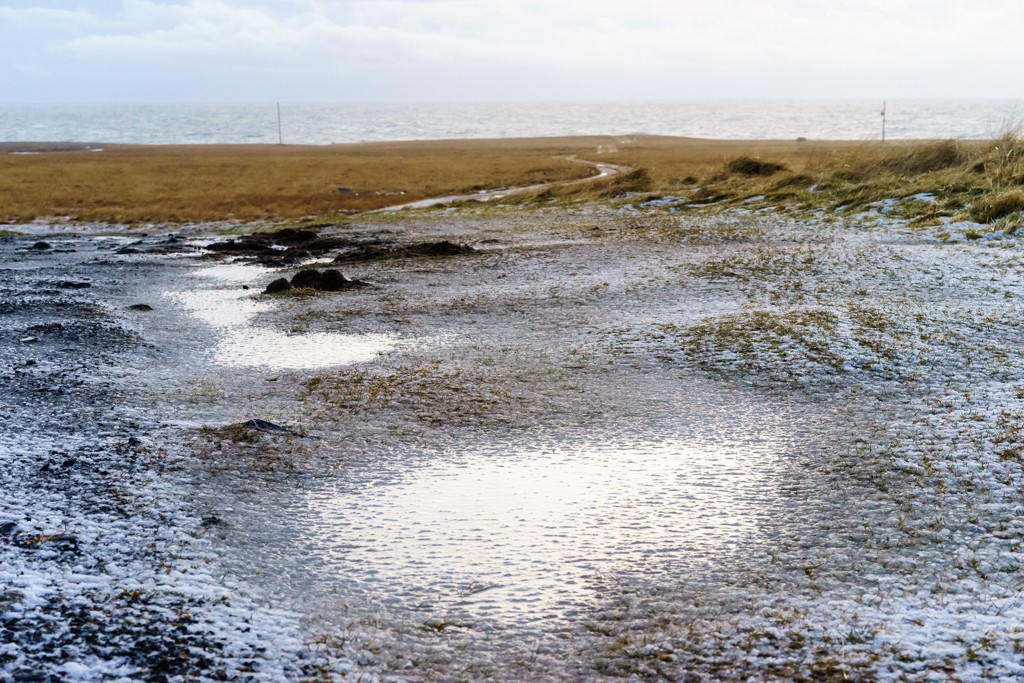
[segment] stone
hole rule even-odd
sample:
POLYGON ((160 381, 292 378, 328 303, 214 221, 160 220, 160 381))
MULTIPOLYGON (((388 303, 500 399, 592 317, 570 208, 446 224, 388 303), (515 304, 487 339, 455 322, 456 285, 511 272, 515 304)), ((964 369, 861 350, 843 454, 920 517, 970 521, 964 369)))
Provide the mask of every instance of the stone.
POLYGON ((292 284, 287 279, 282 277, 275 280, 268 284, 264 291, 265 294, 274 294, 292 289, 292 284))
POLYGON ((347 278, 339 271, 335 269, 328 269, 322 273, 317 288, 324 291, 340 291, 351 288, 355 285, 354 281, 347 278))
POLYGON ((294 434, 294 432, 284 427, 271 422, 256 418, 243 422, 244 427, 265 433, 278 434, 294 434))
POLYGON ((322 276, 321 271, 314 269, 308 269, 300 271, 293 276, 291 280, 291 286, 295 288, 303 288, 318 289, 322 276))
POLYGON ((441 257, 472 254, 477 251, 473 247, 445 240, 434 242, 425 242, 406 245, 388 245, 376 244, 358 245, 340 254, 334 259, 335 263, 370 261, 389 259, 425 257, 441 257))

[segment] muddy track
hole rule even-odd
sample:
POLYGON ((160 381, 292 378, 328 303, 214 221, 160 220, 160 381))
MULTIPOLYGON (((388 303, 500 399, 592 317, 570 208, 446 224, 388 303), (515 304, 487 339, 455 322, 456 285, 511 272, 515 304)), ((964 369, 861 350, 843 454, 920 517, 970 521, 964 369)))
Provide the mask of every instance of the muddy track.
POLYGON ((544 183, 521 187, 485 190, 472 194, 442 196, 381 208, 366 213, 377 213, 399 211, 405 209, 418 209, 470 201, 489 202, 516 196, 562 188, 585 185, 617 176, 630 171, 629 167, 613 164, 579 159, 573 154, 565 159, 589 166, 597 170, 596 174, 582 179, 544 183))

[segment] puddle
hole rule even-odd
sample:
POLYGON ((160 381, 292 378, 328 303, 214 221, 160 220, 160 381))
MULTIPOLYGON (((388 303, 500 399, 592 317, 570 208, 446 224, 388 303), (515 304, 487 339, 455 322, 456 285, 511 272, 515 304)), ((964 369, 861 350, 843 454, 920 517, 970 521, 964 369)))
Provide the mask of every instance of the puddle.
POLYGON ((550 632, 568 627, 606 599, 621 581, 675 580, 732 566, 733 557, 766 557, 767 529, 781 508, 780 478, 787 459, 807 438, 803 418, 783 408, 753 402, 741 392, 727 391, 717 396, 703 388, 668 401, 661 397, 650 406, 667 412, 658 424, 630 425, 616 432, 547 436, 544 441, 482 442, 459 451, 404 452, 354 458, 336 478, 321 481, 285 501, 252 500, 242 526, 260 526, 232 532, 236 542, 244 540, 238 560, 252 571, 254 549, 263 555, 256 560, 284 599, 329 618, 342 596, 348 613, 376 619, 382 610, 414 623, 432 619, 471 626, 475 631, 550 632), (273 521, 267 525, 267 506, 275 509, 273 521))
POLYGON ((307 551, 311 551, 331 574, 350 578, 346 591, 371 600, 424 610, 448 619, 513 623, 521 626, 572 617, 593 600, 603 580, 627 573, 663 572, 683 564, 693 567, 714 564, 715 557, 746 545, 756 532, 770 491, 762 479, 773 463, 771 454, 709 444, 704 447, 672 440, 654 444, 592 444, 541 451, 526 449, 511 453, 480 453, 439 461, 399 483, 330 487, 309 495, 307 551))
POLYGON ((214 361, 222 365, 238 367, 261 367, 274 370, 314 369, 368 361, 397 347, 399 339, 389 334, 370 334, 352 335, 333 333, 288 334, 280 331, 255 325, 254 321, 259 314, 274 308, 276 303, 254 299, 254 291, 241 289, 242 284, 258 281, 260 277, 274 273, 268 269, 249 265, 229 264, 202 269, 196 274, 214 281, 214 287, 184 291, 167 291, 162 294, 179 304, 198 320, 215 328, 219 333, 216 347, 213 351, 214 361))

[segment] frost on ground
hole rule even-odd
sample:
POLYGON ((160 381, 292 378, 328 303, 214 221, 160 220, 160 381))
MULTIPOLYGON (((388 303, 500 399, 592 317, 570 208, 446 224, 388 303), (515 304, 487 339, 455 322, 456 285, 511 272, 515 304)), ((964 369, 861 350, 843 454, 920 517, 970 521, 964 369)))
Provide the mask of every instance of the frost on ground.
MULTIPOLYGON (((300 335, 388 335, 396 343, 377 357, 340 368, 233 366, 216 360, 217 331, 187 320, 187 310, 131 325, 96 308, 96 290, 55 290, 37 299, 15 287, 4 291, 15 334, 4 339, 0 550, 1 672, 40 678, 292 679, 349 672, 352 658, 377 677, 394 680, 1017 680, 1024 676, 1024 616, 1022 534, 1024 363, 1020 360, 1022 275, 1019 238, 951 240, 880 213, 844 219, 791 220, 768 214, 689 215, 659 209, 582 205, 564 209, 469 209, 372 218, 338 227, 347 237, 398 240, 444 239, 473 244, 476 253, 436 259, 399 259, 346 266, 346 274, 372 284, 351 293, 262 297, 246 340, 272 339, 298 360, 300 335), (791 413, 813 438, 793 439, 781 467, 755 462, 766 506, 746 544, 668 565, 612 566, 582 584, 591 601, 531 626, 423 618, 399 599, 435 590, 445 581, 420 557, 407 558, 414 591, 394 581, 394 601, 363 605, 351 585, 367 577, 330 574, 339 565, 326 549, 343 547, 364 488, 389 516, 388 487, 444 465, 436 455, 472 447, 501 456, 508 444, 552 451, 580 434, 607 445, 623 433, 652 443, 677 437, 679 414, 690 420, 772 417, 791 413), (310 492, 340 482, 345 506, 331 508, 338 527, 314 527, 310 492), (287 433, 254 433, 238 423, 253 416, 284 424, 287 433), (699 414, 712 395, 759 409, 699 414), (340 643, 306 656, 311 631, 340 643), (74 356, 58 355, 82 326, 90 326, 74 356), (269 609, 265 593, 281 599, 284 610, 269 609), (147 411, 128 393, 141 385, 147 411), (319 594, 318 566, 331 576, 319 594)), ((154 270, 127 275, 126 286, 207 266, 201 261, 126 253, 116 264, 154 270)), ((63 280, 23 243, 11 279, 63 280)), ((283 274, 253 270, 253 276, 222 285, 239 302, 283 274)), ((176 291, 214 287, 183 276, 165 288, 176 291)), ((657 507, 659 489, 652 485, 643 503, 657 507)))
MULTIPOLYGON (((728 558, 718 570, 622 581, 575 631, 571 659, 587 675, 706 679, 1015 680, 1024 675, 1024 598, 1021 594, 1021 427, 1024 404, 1024 366, 1020 360, 1022 276, 1018 241, 945 243, 927 231, 876 218, 842 223, 733 215, 685 218, 633 211, 586 210, 548 218, 548 229, 562 241, 546 245, 516 217, 424 221, 415 230, 492 231, 487 237, 539 241, 525 252, 506 251, 468 273, 456 265, 391 273, 386 312, 415 324, 426 310, 456 326, 470 318, 500 340, 475 332, 476 345, 463 345, 457 361, 413 370, 389 365, 322 377, 303 386, 314 405, 327 405, 343 431, 376 442, 358 422, 389 424, 414 438, 427 438, 443 424, 446 439, 463 423, 545 430, 568 420, 596 426, 635 405, 628 391, 602 392, 595 381, 608 367, 685 368, 756 388, 766 400, 797 400, 835 410, 840 416, 832 447, 794 455, 792 480, 782 484, 788 507, 763 529, 773 545, 763 556, 728 558), (518 325, 522 335, 546 339, 519 355, 508 333, 518 325), (560 400, 572 392, 587 395, 585 416, 560 400), (408 278, 431 281, 437 289, 402 287, 408 278), (416 391, 391 391, 404 383, 416 391)), ((330 320, 330 314, 313 303, 305 321, 330 320)))
POLYGON ((752 575, 675 590, 665 587, 608 610, 604 618, 617 624, 618 641, 601 660, 610 671, 674 677, 686 671, 728 681, 748 678, 923 680, 1019 680, 1024 673, 1024 585, 1021 580, 1024 500, 1020 434, 1024 404, 1024 365, 1021 360, 1021 275, 1019 243, 940 245, 891 223, 866 230, 855 224, 822 230, 817 245, 782 243, 821 227, 795 224, 779 231, 776 248, 738 249, 683 269, 688 276, 712 281, 745 299, 744 311, 706 317, 689 326, 665 322, 626 338, 632 349, 672 362, 686 363, 775 391, 797 391, 816 401, 845 406, 857 445, 810 466, 828 470, 834 478, 832 489, 793 493, 793 515, 779 526, 778 544, 766 566, 752 575))
POLYGON ((125 272, 125 264, 110 264, 93 240, 58 240, 51 250, 30 249, 31 241, 1 241, 4 286, 0 291, 0 318, 4 320, 0 351, 0 681, 87 681, 280 680, 311 675, 324 660, 305 639, 296 614, 270 608, 251 598, 247 587, 218 571, 206 531, 218 523, 216 518, 199 519, 182 501, 183 488, 154 456, 162 436, 138 399, 139 375, 146 372, 146 344, 124 319, 116 285, 125 272))

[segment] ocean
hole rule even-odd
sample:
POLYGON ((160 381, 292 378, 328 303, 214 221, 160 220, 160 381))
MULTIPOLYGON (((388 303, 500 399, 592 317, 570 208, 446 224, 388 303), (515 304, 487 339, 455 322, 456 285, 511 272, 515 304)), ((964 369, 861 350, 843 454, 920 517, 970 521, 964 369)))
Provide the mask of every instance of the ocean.
MULTIPOLYGON (((848 100, 757 101, 753 100, 630 102, 438 103, 281 103, 280 131, 277 104, 25 105, 0 105, 0 142, 59 141, 148 144, 278 143, 323 145, 332 143, 465 138, 499 138, 600 134, 618 135, 646 134, 735 139, 880 139, 882 134, 882 101, 848 100)), ((898 100, 885 103, 887 139, 972 139, 996 137, 1021 121, 1023 100, 898 100)))

